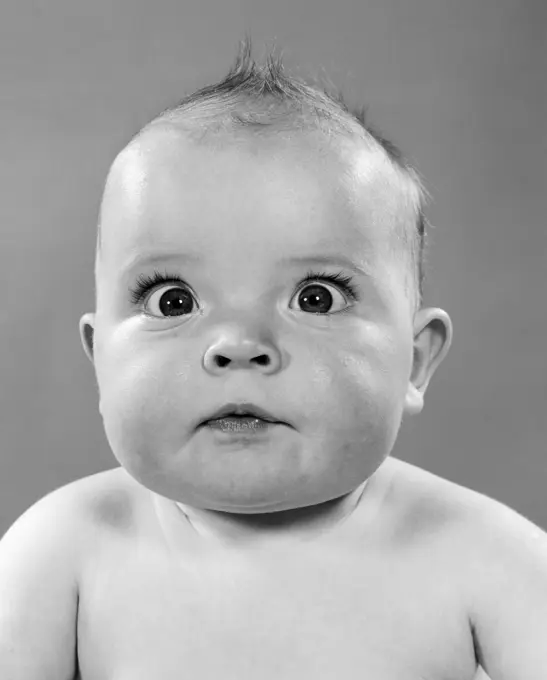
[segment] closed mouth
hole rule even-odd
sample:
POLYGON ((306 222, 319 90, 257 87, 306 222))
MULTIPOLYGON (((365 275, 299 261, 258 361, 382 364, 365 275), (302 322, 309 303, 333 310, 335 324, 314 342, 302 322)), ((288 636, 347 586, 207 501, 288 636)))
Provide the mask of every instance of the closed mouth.
POLYGON ((213 420, 220 419, 247 419, 249 418, 261 420, 268 422, 265 419, 258 416, 250 413, 248 414, 240 414, 230 413, 215 419, 213 420))
POLYGON ((253 419, 260 420, 264 422, 276 423, 281 421, 276 421, 272 419, 265 418, 253 413, 228 413, 223 415, 208 419, 205 423, 210 422, 214 420, 225 419, 253 419))
POLYGON ((225 418, 252 418, 271 423, 283 423, 267 412, 259 407, 251 404, 226 404, 223 408, 219 409, 203 422, 203 425, 210 421, 225 418))

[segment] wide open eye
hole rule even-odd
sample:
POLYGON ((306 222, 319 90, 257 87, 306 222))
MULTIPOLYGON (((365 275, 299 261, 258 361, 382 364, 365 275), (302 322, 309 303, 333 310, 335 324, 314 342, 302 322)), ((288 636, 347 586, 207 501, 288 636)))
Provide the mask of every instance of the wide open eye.
POLYGON ((317 314, 326 314, 330 313, 336 297, 342 300, 343 307, 345 300, 339 291, 335 291, 334 299, 332 294, 329 289, 333 289, 334 287, 319 283, 313 283, 307 285, 297 294, 296 299, 301 310, 305 312, 317 314))
POLYGON ((148 298, 146 303, 148 311, 154 316, 160 316, 170 318, 190 314, 194 311, 195 303, 193 296, 189 291, 178 286, 163 286, 154 291, 148 298))
POLYGON ((163 274, 155 271, 153 276, 142 275, 138 278, 136 287, 129 290, 131 302, 136 305, 144 303, 146 313, 152 308, 151 316, 156 316, 170 318, 192 313, 195 302, 194 298, 186 282, 177 275, 163 274), (154 291, 149 296, 149 291, 154 291))
POLYGON ((316 314, 333 314, 348 311, 352 305, 331 313, 330 308, 333 303, 333 296, 328 289, 335 289, 335 293, 339 297, 345 297, 353 302, 357 302, 360 298, 360 296, 354 285, 351 277, 345 275, 341 272, 336 274, 322 273, 310 271, 303 280, 304 286, 300 288, 296 298, 303 311, 316 314), (343 291, 344 296, 340 294, 339 290, 343 291))

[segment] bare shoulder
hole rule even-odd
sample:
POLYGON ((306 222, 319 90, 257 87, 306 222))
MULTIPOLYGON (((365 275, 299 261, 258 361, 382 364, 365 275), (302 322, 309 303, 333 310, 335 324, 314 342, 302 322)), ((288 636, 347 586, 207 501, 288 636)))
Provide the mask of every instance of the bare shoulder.
MULTIPOLYGON (((393 495, 400 498, 401 531, 407 534, 444 537, 442 545, 454 566, 452 572, 464 600, 470 623, 476 636, 478 649, 482 644, 481 659, 489 653, 485 649, 500 650, 511 641, 523 639, 520 630, 536 618, 537 629, 545 633, 544 611, 547 604, 547 532, 514 509, 498 500, 445 479, 400 460, 394 460, 393 495)), ((529 641, 534 639, 534 632, 527 635, 529 641)))
POLYGON ((99 536, 104 536, 104 532, 97 530, 102 526, 123 527, 125 519, 135 513, 131 509, 139 506, 118 472, 106 471, 65 485, 44 495, 15 520, 0 540, 0 676, 5 677, 19 677, 24 666, 25 677, 57 678, 74 677, 77 665, 77 629, 83 572, 99 536))
POLYGON ((431 534, 437 527, 444 533, 449 532, 451 541, 458 539, 455 545, 459 549, 465 546, 475 549, 479 559, 486 559, 493 553, 511 545, 515 538, 530 545, 542 543, 547 534, 535 524, 507 505, 493 498, 399 459, 391 459, 392 473, 391 494, 398 499, 397 505, 406 520, 404 526, 406 531, 418 531, 425 528, 431 534))
POLYGON ((489 505, 488 498, 479 493, 410 463, 396 458, 390 458, 384 462, 389 464, 389 496, 393 499, 389 506, 394 508, 394 526, 398 534, 399 541, 424 536, 431 538, 449 536, 449 541, 453 544, 454 538, 459 535, 464 539, 468 538, 477 526, 476 517, 489 505))
POLYGON ((60 550, 65 543, 67 551, 77 559, 88 542, 106 528, 122 531, 128 530, 137 523, 137 518, 146 499, 145 491, 121 468, 115 468, 75 480, 47 493, 27 509, 11 526, 6 533, 3 540, 10 541, 12 535, 20 534, 27 525, 33 527, 32 532, 44 541, 55 542, 60 550))
POLYGON ((469 625, 477 660, 492 678, 526 678, 547 677, 547 658, 544 651, 547 632, 545 613, 547 609, 547 532, 514 509, 498 500, 403 464, 397 477, 401 488, 406 488, 410 514, 419 519, 414 525, 443 528, 436 534, 445 536, 447 540, 442 545, 450 559, 450 582, 456 588, 469 625))
POLYGON ((71 509, 73 516, 77 518, 78 527, 84 543, 93 542, 109 534, 120 536, 138 533, 142 525, 143 518, 150 507, 150 494, 140 485, 122 468, 118 467, 79 479, 55 491, 71 509))
POLYGON ((130 527, 141 504, 146 500, 147 492, 121 466, 77 480, 71 484, 79 511, 88 519, 100 526, 123 527, 130 527))

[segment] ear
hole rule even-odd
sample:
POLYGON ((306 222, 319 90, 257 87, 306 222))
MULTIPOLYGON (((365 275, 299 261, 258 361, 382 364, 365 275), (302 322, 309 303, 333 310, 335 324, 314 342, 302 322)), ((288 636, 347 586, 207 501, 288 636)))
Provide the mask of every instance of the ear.
POLYGON ((86 354, 90 361, 94 364, 93 345, 94 336, 95 314, 93 313, 86 313, 80 318, 79 327, 80 335, 83 347, 86 354))
POLYGON ((435 308, 425 308, 418 311, 414 318, 414 357, 412 370, 405 398, 404 413, 411 414, 421 413, 423 407, 424 395, 433 374, 446 355, 452 342, 452 323, 448 314, 441 309, 435 308))

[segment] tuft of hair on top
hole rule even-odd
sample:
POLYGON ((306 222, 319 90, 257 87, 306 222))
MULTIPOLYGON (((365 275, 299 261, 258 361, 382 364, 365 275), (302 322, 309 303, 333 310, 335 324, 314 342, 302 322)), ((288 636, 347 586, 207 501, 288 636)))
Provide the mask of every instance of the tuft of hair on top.
POLYGON ((406 219, 395 235, 396 249, 404 258, 408 273, 406 287, 415 312, 421 306, 425 279, 426 233, 427 222, 424 211, 428 196, 418 172, 406 159, 399 148, 367 121, 367 106, 352 107, 347 104, 341 91, 327 78, 310 83, 285 72, 281 54, 276 54, 275 49, 267 54, 265 67, 258 65, 252 56, 252 39, 247 31, 233 65, 221 80, 190 93, 175 104, 163 110, 132 137, 129 145, 158 123, 172 121, 195 141, 204 142, 210 136, 217 138, 227 133, 234 135, 240 132, 248 135, 263 136, 281 131, 308 131, 313 128, 324 131, 328 136, 337 135, 366 142, 373 148, 383 150, 401 180, 400 184, 415 217, 410 225, 406 219))

